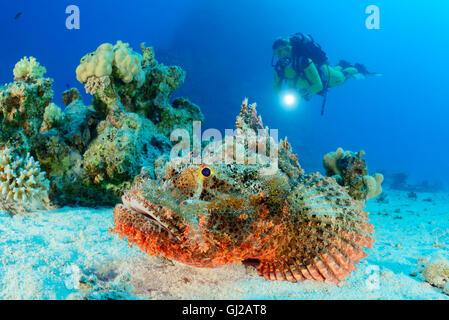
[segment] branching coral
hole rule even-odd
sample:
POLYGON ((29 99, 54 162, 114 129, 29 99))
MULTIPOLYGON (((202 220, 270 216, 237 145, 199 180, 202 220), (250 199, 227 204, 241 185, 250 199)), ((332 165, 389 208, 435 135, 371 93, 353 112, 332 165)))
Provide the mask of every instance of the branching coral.
POLYGON ((355 199, 365 201, 377 197, 382 191, 381 185, 384 179, 382 174, 377 173, 373 176, 369 176, 367 166, 365 161, 362 157, 365 153, 362 151, 356 153, 349 151, 345 151, 341 148, 338 148, 335 152, 331 152, 325 155, 323 161, 323 165, 327 176, 333 177, 338 181, 340 185, 345 186, 349 188, 349 194, 355 199))
POLYGON ((110 79, 107 75, 102 77, 89 77, 87 80, 85 85, 86 93, 89 93, 93 95, 99 91, 104 91, 110 84, 110 79))
POLYGON ((19 81, 19 80, 27 82, 31 82, 43 77, 46 72, 46 68, 41 66, 34 57, 25 57, 19 61, 15 66, 13 71, 14 75, 14 80, 19 81))
POLYGON ((11 150, 5 147, 0 153, 0 193, 2 198, 2 203, 7 202, 18 202, 26 204, 31 202, 34 200, 44 200, 48 198, 49 182, 45 177, 45 172, 41 171, 39 162, 28 154, 24 157, 16 156, 14 157, 11 150))

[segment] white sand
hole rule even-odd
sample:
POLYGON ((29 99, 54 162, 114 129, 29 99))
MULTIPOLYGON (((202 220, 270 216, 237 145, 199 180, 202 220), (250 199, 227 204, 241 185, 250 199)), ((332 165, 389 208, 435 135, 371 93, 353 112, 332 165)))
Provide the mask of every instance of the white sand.
POLYGON ((424 263, 436 256, 448 257, 449 233, 449 198, 446 193, 432 194, 418 194, 418 201, 408 199, 406 192, 386 191, 389 204, 382 204, 372 200, 367 208, 376 231, 374 247, 368 251, 369 256, 360 263, 358 268, 348 280, 338 285, 308 281, 302 283, 272 282, 260 278, 253 267, 241 265, 231 265, 216 269, 197 269, 159 258, 149 257, 136 248, 129 248, 126 243, 109 233, 112 222, 112 209, 63 208, 55 211, 37 212, 24 216, 10 217, 0 212, 0 299, 65 299, 69 298, 172 299, 449 299, 440 289, 431 286, 425 282, 421 273, 424 263), (432 203, 423 200, 431 197, 432 203))

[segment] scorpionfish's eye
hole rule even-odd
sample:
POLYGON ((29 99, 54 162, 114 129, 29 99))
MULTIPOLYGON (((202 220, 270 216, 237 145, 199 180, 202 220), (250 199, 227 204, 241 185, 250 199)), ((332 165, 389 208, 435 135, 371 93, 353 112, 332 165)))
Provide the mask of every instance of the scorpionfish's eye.
POLYGON ((212 168, 208 166, 204 166, 199 169, 200 178, 202 179, 206 179, 211 178, 214 174, 214 172, 212 168))

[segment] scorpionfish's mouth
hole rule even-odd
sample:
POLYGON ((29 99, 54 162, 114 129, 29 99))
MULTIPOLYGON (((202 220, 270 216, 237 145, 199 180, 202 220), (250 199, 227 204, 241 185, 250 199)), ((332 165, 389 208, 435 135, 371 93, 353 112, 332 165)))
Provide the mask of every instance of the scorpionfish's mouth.
POLYGON ((157 233, 161 235, 166 234, 168 239, 175 240, 181 240, 181 236, 183 232, 179 226, 182 225, 180 219, 170 209, 151 203, 140 195, 129 192, 122 196, 122 204, 115 207, 115 219, 122 224, 126 224, 143 232, 148 233, 157 233))

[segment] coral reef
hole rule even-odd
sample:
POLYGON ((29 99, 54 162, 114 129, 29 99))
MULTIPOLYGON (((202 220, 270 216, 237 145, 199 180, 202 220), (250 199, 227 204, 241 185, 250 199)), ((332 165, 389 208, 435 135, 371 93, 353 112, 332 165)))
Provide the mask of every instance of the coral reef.
POLYGON ((323 165, 327 176, 334 177, 339 184, 348 188, 350 196, 356 200, 365 201, 376 197, 382 193, 382 189, 381 185, 384 179, 382 174, 377 173, 372 176, 368 175, 368 171, 366 163, 362 157, 365 153, 362 151, 356 153, 349 151, 345 151, 341 148, 338 148, 335 152, 331 152, 325 155, 323 161, 323 165))
POLYGON ((28 82, 29 77, 23 77, 17 78, 15 82, 8 84, 4 87, 0 88, 0 141, 3 144, 7 144, 12 148, 17 149, 23 156, 29 151, 33 156, 33 151, 39 142, 40 130, 43 120, 45 110, 53 98, 52 84, 53 80, 46 78, 34 78, 44 73, 33 72, 32 82, 28 82))
POLYGON ((0 153, 0 206, 4 209, 11 213, 15 213, 33 208, 43 207, 44 202, 48 201, 49 182, 45 177, 45 172, 41 171, 38 160, 36 162, 33 157, 28 154, 24 157, 14 155, 13 151, 5 147, 0 153), (31 206, 34 201, 33 207, 31 206))
POLYGON ((115 204, 143 168, 153 174, 155 160, 171 149, 170 133, 178 127, 192 131, 192 121, 204 119, 198 106, 183 98, 179 98, 169 103, 171 93, 183 83, 185 72, 178 67, 159 64, 154 57, 154 50, 142 44, 142 54, 137 53, 126 43, 119 41, 115 45, 104 43, 94 52, 83 57, 76 71, 77 79, 85 85, 87 92, 93 94, 94 98, 91 106, 85 106, 77 89, 65 90, 62 98, 66 106, 63 110, 53 103, 52 79, 44 78, 45 69, 33 57, 21 59, 14 69, 14 82, 0 88, 0 144, 14 149, 18 156, 24 157, 28 154, 38 160, 49 181, 49 198, 58 205, 77 204, 89 206, 115 204))
POLYGON ((137 113, 140 117, 150 119, 157 127, 160 132, 169 137, 171 131, 177 128, 183 128, 191 130, 191 120, 204 120, 199 107, 184 98, 175 99, 171 105, 169 101, 171 93, 183 83, 185 78, 185 72, 177 66, 166 66, 157 62, 155 58, 153 49, 141 45, 142 55, 135 52, 126 44, 119 42, 116 46, 105 44, 99 47, 96 52, 90 54, 83 58, 77 70, 77 79, 86 85, 86 90, 94 95, 93 105, 101 114, 108 114, 109 111, 128 112, 137 113), (138 66, 131 64, 131 61, 139 62, 138 66), (115 56, 111 61, 110 56, 115 56), (99 63, 100 67, 94 64, 99 63))
MULTIPOLYGON (((270 145, 268 152, 276 155, 279 163, 277 170, 267 171, 267 167, 275 162, 258 161, 251 163, 254 152, 245 141, 255 137, 255 129, 263 129, 262 120, 257 114, 255 104, 249 106, 245 99, 236 123, 238 135, 228 151, 231 162, 223 161, 223 147, 232 137, 224 140, 211 142, 207 147, 216 151, 206 164, 193 164, 190 155, 172 159, 165 164, 165 173, 160 169, 164 160, 158 160, 157 179, 143 171, 135 180, 133 186, 122 198, 122 202, 114 208, 114 232, 132 244, 136 244, 149 255, 160 255, 195 267, 215 267, 238 262, 251 258, 259 260, 258 274, 270 280, 286 280, 294 282, 309 279, 338 282, 344 279, 355 269, 355 263, 366 256, 362 247, 370 247, 374 241, 371 237, 373 230, 366 213, 333 178, 323 177, 319 173, 305 174, 299 165, 297 156, 292 154, 291 147, 286 139, 279 145, 267 133, 269 128, 259 131, 258 140, 270 145)), ((267 155, 259 154, 259 161, 267 155)))
MULTIPOLYGON (((45 121, 45 115, 43 125, 41 129, 40 143, 35 150, 37 156, 51 181, 51 198, 59 204, 74 203, 80 203, 86 205, 95 205, 93 192, 98 190, 92 189, 85 183, 86 177, 84 171, 83 158, 83 154, 92 140, 96 135, 95 131, 99 121, 100 115, 90 106, 85 106, 81 100, 79 93, 76 89, 70 89, 63 93, 63 101, 67 104, 65 109, 61 112, 59 108, 53 111, 51 109, 45 111, 51 114, 57 114, 61 113, 58 121, 45 121)), ((102 204, 102 197, 98 197, 98 204, 102 204)))
POLYGON ((84 166, 93 183, 99 184, 105 181, 113 182, 116 181, 131 181, 140 171, 142 167, 152 167, 155 160, 160 155, 169 151, 171 147, 171 143, 166 136, 162 135, 154 124, 150 120, 140 117, 134 113, 121 112, 119 113, 110 113, 104 121, 100 122, 97 128, 97 137, 93 140, 84 154, 84 166))
MULTIPOLYGON (((170 133, 179 127, 192 131, 192 121, 196 120, 203 121, 203 116, 199 108, 188 100, 183 98, 175 99, 171 105, 168 100, 171 94, 184 80, 184 72, 178 67, 167 67, 157 62, 152 48, 147 48, 142 44, 142 55, 135 52, 128 45, 119 41, 113 48, 110 44, 101 45, 95 52, 85 56, 77 70, 78 79, 85 82, 90 91, 94 91, 93 106, 100 121, 91 135, 92 139, 80 139, 89 142, 85 149, 79 150, 83 160, 83 179, 89 186, 105 190, 116 199, 130 186, 133 179, 143 168, 153 172, 154 162, 157 158, 171 149, 170 133), (89 84, 89 80, 100 82, 93 85, 89 84)), ((112 202, 108 196, 107 203, 112 202)))

